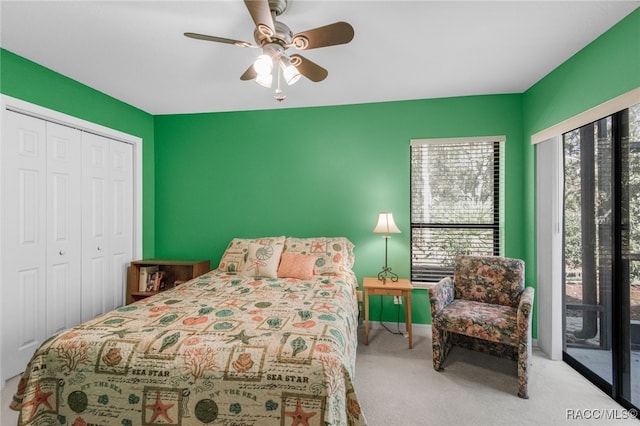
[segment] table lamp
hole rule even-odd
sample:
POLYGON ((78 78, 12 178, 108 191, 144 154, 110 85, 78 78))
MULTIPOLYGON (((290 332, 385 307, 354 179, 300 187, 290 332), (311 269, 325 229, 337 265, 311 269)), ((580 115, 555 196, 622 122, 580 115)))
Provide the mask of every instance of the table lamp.
POLYGON ((379 233, 384 234, 383 237, 385 240, 385 263, 383 269, 378 275, 378 280, 385 282, 388 278, 393 282, 398 282, 398 275, 391 271, 391 269, 388 265, 387 259, 388 240, 391 233, 401 233, 394 221, 392 213, 386 212, 381 212, 378 216, 378 221, 373 231, 375 233, 379 233))

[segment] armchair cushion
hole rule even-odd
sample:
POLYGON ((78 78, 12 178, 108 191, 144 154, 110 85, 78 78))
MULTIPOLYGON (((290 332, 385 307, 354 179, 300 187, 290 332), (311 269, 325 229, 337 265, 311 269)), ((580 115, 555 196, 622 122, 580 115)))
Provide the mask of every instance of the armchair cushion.
POLYGON ((490 304, 467 300, 457 299, 447 306, 433 320, 432 326, 437 327, 443 330, 478 338, 489 341, 502 343, 513 346, 518 345, 517 318, 517 308, 500 305, 490 304))
POLYGON ((455 262, 454 275, 453 279, 455 287, 455 298, 514 307, 518 306, 520 295, 524 288, 524 264, 523 260, 492 256, 488 257, 474 256, 457 256, 455 262))

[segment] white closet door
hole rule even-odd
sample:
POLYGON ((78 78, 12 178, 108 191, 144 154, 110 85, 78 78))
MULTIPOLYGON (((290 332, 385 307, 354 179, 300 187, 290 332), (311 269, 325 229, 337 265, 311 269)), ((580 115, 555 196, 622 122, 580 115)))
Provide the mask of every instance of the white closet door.
POLYGON ((112 188, 112 196, 111 203, 106 206, 111 217, 110 236, 110 262, 112 283, 110 287, 105 288, 106 292, 104 296, 106 311, 112 310, 124 304, 127 273, 127 268, 132 259, 133 253, 133 146, 126 143, 110 140, 110 151, 111 175, 110 184, 112 188))
MULTIPOLYGON (((4 381, 22 372, 36 349, 51 335, 123 305, 126 282, 126 270, 133 257, 134 179, 133 163, 135 138, 128 144, 11 111, 3 106, 0 147, 0 389, 4 381)), ((106 132, 102 127, 16 100, 21 110, 29 111, 98 132, 106 132)))
POLYGON ((109 311, 123 304, 124 296, 126 268, 132 257, 133 184, 132 149, 130 145, 92 134, 83 133, 83 164, 82 168, 83 180, 83 210, 82 313, 82 320, 84 321, 109 311))
POLYGON ((47 286, 46 306, 47 317, 46 330, 48 336, 81 323, 80 305, 81 301, 81 173, 81 131, 52 123, 47 123, 47 251, 47 286))
POLYGON ((46 125, 44 121, 13 112, 5 112, 3 126, 2 154, 3 164, 3 197, 2 201, 3 217, 3 259, 2 276, 0 292, 2 296, 2 380, 21 373, 35 350, 46 337, 45 321, 46 265, 46 125))
POLYGON ((109 140, 103 137, 83 132, 82 139, 82 149, 83 155, 82 172, 83 176, 82 183, 83 187, 82 191, 83 203, 82 213, 83 239, 82 280, 82 322, 105 312, 101 295, 105 288, 111 281, 109 273, 107 254, 109 250, 109 242, 107 236, 110 232, 105 213, 106 206, 109 199, 108 188, 109 173, 108 172, 109 140))

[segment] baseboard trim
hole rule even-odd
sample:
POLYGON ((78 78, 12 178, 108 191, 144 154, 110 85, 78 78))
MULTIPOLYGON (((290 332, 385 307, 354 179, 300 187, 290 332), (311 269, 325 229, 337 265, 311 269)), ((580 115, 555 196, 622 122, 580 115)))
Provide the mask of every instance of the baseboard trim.
MULTIPOLYGON (((406 330, 406 324, 403 322, 390 322, 370 321, 369 326, 370 330, 377 329, 384 329, 385 326, 392 331, 397 331, 399 328, 399 331, 404 333, 406 330)), ((412 324, 412 332, 414 336, 431 336, 431 324, 412 324)), ((364 322, 362 322, 361 326, 364 327, 364 322)))

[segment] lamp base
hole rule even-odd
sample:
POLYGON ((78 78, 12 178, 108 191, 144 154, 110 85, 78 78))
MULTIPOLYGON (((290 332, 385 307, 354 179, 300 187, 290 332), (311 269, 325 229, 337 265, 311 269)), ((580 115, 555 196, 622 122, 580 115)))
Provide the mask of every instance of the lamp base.
POLYGON ((399 278, 397 274, 393 272, 392 272, 390 267, 384 266, 386 267, 383 267, 382 271, 378 273, 378 280, 383 281, 383 285, 387 280, 389 280, 393 282, 397 282, 399 278))

